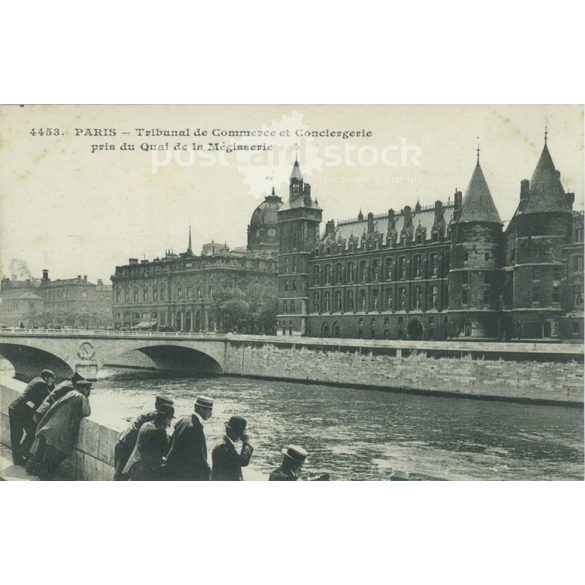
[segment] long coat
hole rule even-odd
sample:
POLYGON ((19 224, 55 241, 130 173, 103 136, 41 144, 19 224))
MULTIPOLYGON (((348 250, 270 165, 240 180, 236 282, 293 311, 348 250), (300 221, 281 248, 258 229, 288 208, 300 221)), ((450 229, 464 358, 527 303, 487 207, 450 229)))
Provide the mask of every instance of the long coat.
POLYGON ((232 442, 225 436, 224 440, 215 447, 212 452, 212 473, 211 477, 212 481, 243 481, 242 468, 249 464, 253 451, 253 447, 248 443, 244 441, 240 454, 237 450, 232 442))
POLYGON ((115 479, 122 479, 124 469, 136 445, 139 432, 142 427, 146 422, 150 422, 154 420, 157 414, 155 411, 139 415, 118 437, 115 447, 114 461, 115 471, 115 479))
POLYGON ((59 399, 69 392, 76 389, 74 385, 70 380, 66 380, 55 387, 43 401, 37 409, 34 415, 34 420, 38 425, 39 422, 51 406, 59 399))
POLYGON ((77 441, 81 419, 92 414, 88 398, 78 390, 72 390, 55 402, 48 410, 39 422, 37 429, 37 438, 43 437, 48 445, 67 455, 71 453, 77 441))
POLYGON ((174 428, 174 432, 171 439, 171 444, 166 463, 163 466, 164 479, 190 481, 188 480, 209 481, 210 470, 207 460, 207 447, 203 427, 197 416, 193 414, 179 419, 174 428))
POLYGON ((146 422, 140 428, 134 449, 123 471, 124 475, 128 477, 128 479, 136 481, 161 480, 161 466, 163 459, 168 449, 168 440, 166 432, 164 428, 156 426, 153 422, 146 422))

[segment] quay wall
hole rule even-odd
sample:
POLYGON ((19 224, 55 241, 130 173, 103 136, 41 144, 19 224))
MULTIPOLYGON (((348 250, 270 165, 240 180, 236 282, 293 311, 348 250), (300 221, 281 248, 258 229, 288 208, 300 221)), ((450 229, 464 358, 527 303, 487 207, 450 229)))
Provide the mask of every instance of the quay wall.
MULTIPOLYGON (((73 480, 109 481, 113 479, 114 471, 113 463, 114 447, 118 435, 116 431, 94 421, 90 417, 82 420, 78 439, 76 447, 71 455, 62 465, 62 471, 66 478, 73 480)), ((0 379, 0 442, 10 448, 10 435, 8 415, 8 407, 26 387, 24 383, 8 377, 4 376, 0 379)))
POLYGON ((225 374, 232 375, 371 388, 375 389, 490 399, 556 404, 583 405, 584 375, 582 347, 552 346, 551 350, 558 353, 547 353, 542 346, 538 347, 498 344, 448 345, 376 342, 362 342, 353 346, 341 341, 337 347, 331 339, 326 346, 317 340, 303 339, 281 343, 263 342, 260 337, 253 341, 245 341, 241 338, 228 340, 225 357, 225 374))

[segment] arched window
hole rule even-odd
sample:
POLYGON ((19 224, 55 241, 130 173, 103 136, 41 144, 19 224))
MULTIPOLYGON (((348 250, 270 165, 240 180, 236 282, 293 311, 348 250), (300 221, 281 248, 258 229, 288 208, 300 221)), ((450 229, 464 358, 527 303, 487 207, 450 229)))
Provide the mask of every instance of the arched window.
POLYGON ((416 255, 414 259, 415 261, 415 277, 422 277, 422 256, 420 255, 416 255))
POLYGON ((405 279, 406 277, 406 258, 401 256, 398 260, 398 278, 401 279, 405 279))
POLYGON ((134 302, 138 302, 139 300, 139 291, 138 287, 135 287, 133 291, 133 298, 134 302))
POLYGON ((148 302, 148 289, 149 288, 145 287, 143 289, 143 302, 148 302))
POLYGON ((392 280, 393 264, 392 258, 386 258, 385 263, 385 278, 388 280, 392 280))

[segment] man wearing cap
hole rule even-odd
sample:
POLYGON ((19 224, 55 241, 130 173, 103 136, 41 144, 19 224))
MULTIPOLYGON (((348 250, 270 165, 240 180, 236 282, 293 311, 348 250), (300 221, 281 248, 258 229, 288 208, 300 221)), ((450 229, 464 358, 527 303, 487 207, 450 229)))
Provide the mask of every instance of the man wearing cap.
POLYGON ((152 481, 161 480, 161 466, 168 449, 168 439, 166 430, 170 425, 174 416, 174 407, 166 403, 158 404, 153 420, 143 423, 139 431, 134 449, 123 471, 124 478, 133 481, 152 481))
POLYGON ((44 368, 39 376, 30 381, 22 395, 9 405, 9 416, 11 445, 13 460, 16 465, 22 465, 30 455, 29 451, 34 441, 36 429, 36 424, 34 420, 34 415, 36 411, 54 387, 55 375, 53 371, 44 368))
POLYGON ((41 404, 35 413, 33 418, 36 424, 38 423, 50 407, 60 398, 70 391, 85 385, 89 385, 91 388, 91 383, 76 372, 75 372, 71 379, 63 381, 54 388, 41 404))
POLYGON ((175 425, 170 448, 166 461, 163 465, 163 474, 166 480, 193 481, 208 481, 210 477, 210 470, 207 458, 207 449, 205 436, 202 423, 211 417, 213 405, 213 400, 206 396, 198 396, 195 402, 193 414, 182 418, 175 425))
POLYGON ((242 468, 249 464, 253 452, 253 448, 248 441, 248 435, 245 433, 247 422, 245 418, 238 416, 232 416, 226 424, 226 433, 222 442, 217 445, 212 452, 212 473, 211 477, 212 481, 243 481, 242 468))
POLYGON ((303 448, 295 445, 291 445, 281 451, 284 456, 281 466, 272 472, 269 477, 269 481, 297 481, 299 478, 299 473, 305 461, 308 456, 308 452, 303 448))
POLYGON ((141 428, 145 423, 154 421, 161 405, 173 406, 174 402, 171 398, 160 395, 155 398, 155 410, 138 416, 119 436, 115 446, 114 457, 114 466, 115 468, 114 481, 121 481, 127 479, 123 472, 128 461, 135 448, 139 432, 141 428))
POLYGON ((52 405, 39 422, 36 435, 38 440, 36 452, 29 462, 27 469, 29 473, 38 475, 41 479, 51 480, 56 476, 61 464, 71 453, 77 441, 81 420, 90 415, 91 411, 88 398, 91 390, 91 384, 83 384, 65 394, 52 405))

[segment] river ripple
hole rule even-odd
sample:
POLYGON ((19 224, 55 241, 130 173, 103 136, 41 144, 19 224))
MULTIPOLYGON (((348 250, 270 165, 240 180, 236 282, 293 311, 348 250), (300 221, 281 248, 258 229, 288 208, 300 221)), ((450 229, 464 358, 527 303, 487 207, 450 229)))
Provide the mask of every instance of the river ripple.
POLYGON ((582 480, 584 472, 583 410, 571 407, 534 405, 444 397, 425 396, 229 377, 203 378, 171 378, 151 372, 101 370, 91 396, 93 418, 117 429, 125 428, 127 419, 151 408, 156 394, 164 392, 174 395, 178 417, 192 412, 193 399, 202 392, 215 398, 214 414, 205 426, 209 449, 222 438, 225 421, 234 414, 248 418, 250 435, 255 450, 248 477, 265 477, 280 463, 282 447, 290 443, 302 444, 311 454, 306 470, 307 474, 329 471, 336 480, 386 480, 394 469, 406 470, 416 479, 481 480, 582 480))

